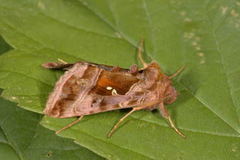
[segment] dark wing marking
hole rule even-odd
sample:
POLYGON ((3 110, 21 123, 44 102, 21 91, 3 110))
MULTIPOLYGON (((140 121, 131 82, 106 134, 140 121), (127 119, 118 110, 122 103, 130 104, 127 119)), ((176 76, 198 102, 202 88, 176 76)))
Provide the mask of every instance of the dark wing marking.
POLYGON ((99 95, 106 96, 112 95, 113 90, 117 91, 116 92, 115 94, 123 95, 127 92, 128 92, 132 85, 140 80, 136 78, 136 77, 129 73, 125 72, 118 72, 102 71, 102 72, 99 77, 95 87, 93 88, 91 92, 99 95))
POLYGON ((76 63, 72 68, 63 75, 60 78, 56 84, 54 90, 49 97, 44 113, 50 116, 55 117, 69 117, 76 116, 75 113, 74 107, 78 104, 79 97, 80 97, 84 98, 94 86, 101 71, 102 70, 98 68, 93 66, 89 66, 85 64, 80 63, 76 63))

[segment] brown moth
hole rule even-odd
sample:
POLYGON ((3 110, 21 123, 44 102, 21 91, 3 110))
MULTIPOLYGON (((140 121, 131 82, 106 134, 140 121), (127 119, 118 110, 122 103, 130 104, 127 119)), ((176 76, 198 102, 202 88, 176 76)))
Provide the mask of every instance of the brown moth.
POLYGON ((58 131, 56 132, 58 133, 80 121, 84 116, 103 112, 126 108, 132 108, 132 110, 123 117, 117 123, 108 134, 108 137, 110 137, 122 121, 132 113, 137 110, 148 109, 148 110, 159 109, 163 117, 167 119, 173 129, 181 136, 185 137, 175 126, 164 104, 171 104, 176 100, 178 93, 172 85, 171 79, 181 72, 183 68, 179 69, 176 73, 170 76, 165 75, 161 70, 157 62, 152 62, 148 64, 142 59, 143 41, 141 41, 138 50, 138 57, 144 67, 140 70, 136 65, 132 65, 129 70, 118 67, 86 62, 77 62, 72 64, 64 62, 51 62, 43 64, 42 66, 49 69, 59 69, 68 70, 60 78, 56 84, 54 90, 49 96, 44 113, 49 116, 58 118, 79 117, 77 120, 66 126, 58 131))

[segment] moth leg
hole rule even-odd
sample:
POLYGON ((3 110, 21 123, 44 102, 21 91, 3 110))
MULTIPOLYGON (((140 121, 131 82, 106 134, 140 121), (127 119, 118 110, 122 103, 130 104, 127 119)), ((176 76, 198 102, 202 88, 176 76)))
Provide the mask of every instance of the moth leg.
POLYGON ((175 77, 181 73, 185 68, 185 66, 182 66, 182 67, 178 69, 175 73, 170 76, 169 75, 169 79, 171 79, 175 77))
POLYGON ((125 119, 131 114, 135 111, 142 109, 143 109, 143 107, 139 108, 140 107, 135 107, 137 108, 134 108, 124 116, 116 123, 112 129, 108 134, 107 137, 111 137, 114 132, 119 126, 121 122, 125 119))
POLYGON ((80 116, 79 118, 69 124, 57 131, 54 133, 58 134, 64 130, 71 127, 72 126, 79 122, 84 116, 80 116))
POLYGON ((143 48, 144 40, 142 40, 144 39, 140 40, 138 48, 138 58, 142 64, 145 69, 147 66, 148 66, 146 62, 144 61, 142 56, 143 48))
POLYGON ((159 103, 159 101, 153 101, 148 103, 147 103, 140 105, 142 106, 136 107, 135 107, 129 112, 124 116, 116 123, 112 129, 108 134, 107 137, 111 137, 114 132, 119 126, 121 122, 131 114, 136 111, 148 108, 149 107, 150 107, 159 103))
POLYGON ((159 108, 161 112, 163 117, 168 120, 168 121, 170 125, 176 132, 176 133, 185 138, 185 135, 178 129, 176 127, 174 123, 171 118, 171 116, 170 116, 168 111, 165 107, 163 103, 160 103, 159 108))

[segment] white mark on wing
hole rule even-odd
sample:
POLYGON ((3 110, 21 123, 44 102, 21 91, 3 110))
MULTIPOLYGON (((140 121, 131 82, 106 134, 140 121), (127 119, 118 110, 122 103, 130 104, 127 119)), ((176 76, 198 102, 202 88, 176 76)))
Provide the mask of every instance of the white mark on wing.
POLYGON ((112 95, 118 95, 117 91, 114 89, 112 89, 112 95))
POLYGON ((111 90, 114 89, 110 86, 107 86, 106 88, 107 90, 111 90))
POLYGON ((112 94, 113 95, 118 95, 117 91, 115 91, 117 90, 111 87, 112 86, 107 86, 106 89, 113 92, 111 92, 112 94))

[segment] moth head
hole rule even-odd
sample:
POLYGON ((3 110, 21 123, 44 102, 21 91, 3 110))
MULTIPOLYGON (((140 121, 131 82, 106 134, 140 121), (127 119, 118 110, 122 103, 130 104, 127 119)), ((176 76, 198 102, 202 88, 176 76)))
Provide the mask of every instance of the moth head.
POLYGON ((175 88, 172 86, 171 79, 175 77, 181 73, 185 68, 185 66, 184 66, 180 68, 175 72, 175 73, 169 76, 163 76, 165 79, 166 77, 165 81, 167 85, 164 96, 164 102, 165 104, 169 104, 173 103, 176 99, 178 95, 178 94, 175 88))
POLYGON ((173 103, 176 99, 178 94, 176 90, 172 85, 168 85, 165 91, 164 98, 164 104, 169 104, 173 103))

